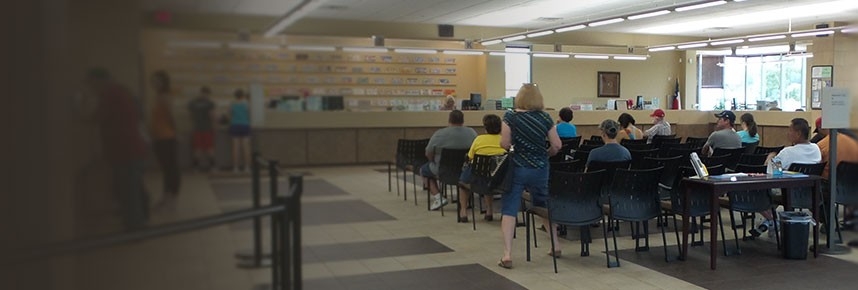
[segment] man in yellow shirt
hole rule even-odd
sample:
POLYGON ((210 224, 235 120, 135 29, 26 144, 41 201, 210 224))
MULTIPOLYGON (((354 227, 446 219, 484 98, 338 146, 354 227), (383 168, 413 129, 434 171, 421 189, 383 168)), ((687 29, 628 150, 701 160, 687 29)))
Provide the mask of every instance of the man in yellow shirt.
MULTIPOLYGON (((486 130, 487 134, 483 134, 476 137, 473 142, 468 153, 469 160, 472 160, 476 154, 483 155, 501 155, 507 152, 500 145, 501 133, 501 118, 493 114, 488 114, 483 117, 483 124, 486 130)), ((459 222, 468 222, 467 213, 468 203, 471 192, 465 188, 460 188, 459 195, 459 200, 461 204, 459 215, 459 222)), ((488 221, 493 220, 492 196, 486 194, 484 202, 487 206, 486 214, 484 219, 488 221)), ((470 167, 464 167, 460 178, 460 182, 466 184, 470 184, 471 180, 471 172, 470 167)))

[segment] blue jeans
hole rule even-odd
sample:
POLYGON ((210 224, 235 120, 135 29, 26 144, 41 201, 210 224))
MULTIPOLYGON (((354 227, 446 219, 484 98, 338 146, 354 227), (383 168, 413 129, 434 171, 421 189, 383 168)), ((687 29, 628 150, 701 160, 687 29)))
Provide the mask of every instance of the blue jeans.
POLYGON ((545 206, 548 195, 548 190, 549 168, 529 168, 513 166, 513 180, 510 191, 502 196, 502 215, 516 216, 520 210, 522 193, 526 188, 532 197, 534 206, 545 206))

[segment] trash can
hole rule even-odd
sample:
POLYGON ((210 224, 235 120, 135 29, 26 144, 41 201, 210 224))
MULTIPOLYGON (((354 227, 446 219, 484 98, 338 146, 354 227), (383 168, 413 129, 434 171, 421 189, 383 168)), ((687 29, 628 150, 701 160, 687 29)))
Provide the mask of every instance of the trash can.
POLYGON ((804 212, 782 212, 779 214, 780 220, 781 242, 783 258, 788 259, 806 259, 808 250, 809 227, 815 223, 811 216, 804 212))

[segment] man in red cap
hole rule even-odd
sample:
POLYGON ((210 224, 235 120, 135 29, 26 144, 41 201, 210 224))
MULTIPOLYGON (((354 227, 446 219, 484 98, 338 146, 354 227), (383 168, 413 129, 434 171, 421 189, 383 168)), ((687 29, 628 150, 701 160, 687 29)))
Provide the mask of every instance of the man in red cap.
POLYGON ((664 120, 665 112, 661 109, 657 109, 649 116, 653 118, 653 126, 644 132, 644 136, 648 139, 647 143, 651 143, 654 136, 661 135, 671 135, 672 131, 669 122, 664 120))
POLYGON ((822 118, 818 117, 815 121, 815 127, 813 131, 814 135, 813 136, 810 140, 810 142, 815 144, 822 140, 822 139, 826 136, 818 132, 821 127, 822 118))

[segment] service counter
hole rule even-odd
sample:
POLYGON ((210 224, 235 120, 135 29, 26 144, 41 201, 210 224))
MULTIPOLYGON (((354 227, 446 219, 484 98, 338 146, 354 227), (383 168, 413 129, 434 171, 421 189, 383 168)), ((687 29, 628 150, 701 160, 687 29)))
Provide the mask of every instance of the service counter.
MULTIPOLYGON (((449 111, 413 112, 293 112, 265 111, 265 125, 254 127, 255 146, 268 157, 278 159, 281 164, 291 166, 305 165, 360 164, 382 163, 392 160, 398 139, 415 139, 428 138, 438 129, 446 126, 449 111)), ((786 145, 787 126, 792 118, 806 118, 812 125, 819 112, 786 112, 752 111, 759 126, 762 146, 786 145)), ((666 118, 671 124, 677 136, 706 137, 712 132, 715 120, 714 112, 708 111, 672 110, 666 112, 666 118)), ((644 130, 652 125, 651 111, 575 111, 573 122, 578 127, 578 133, 585 138, 599 134, 598 124, 605 119, 616 119, 623 112, 629 113, 636 119, 638 127, 644 130)), ((484 133, 481 119, 486 114, 502 115, 505 111, 465 111, 465 125, 475 128, 479 133, 484 133)), ((559 119, 556 111, 548 111, 554 119, 559 119)), ((737 111, 735 115, 740 116, 745 112, 737 111)))

